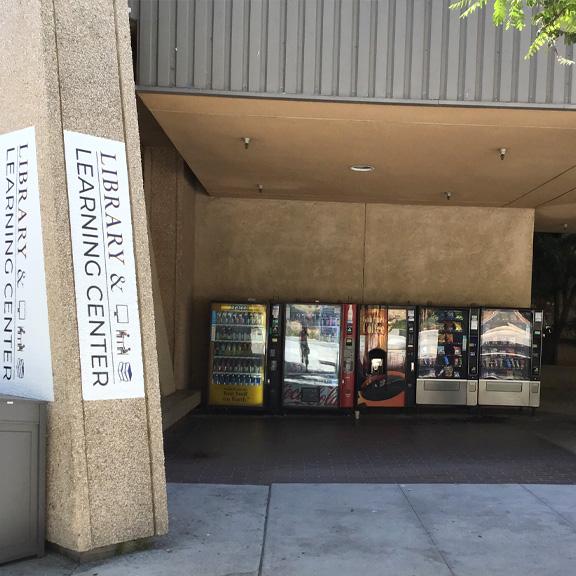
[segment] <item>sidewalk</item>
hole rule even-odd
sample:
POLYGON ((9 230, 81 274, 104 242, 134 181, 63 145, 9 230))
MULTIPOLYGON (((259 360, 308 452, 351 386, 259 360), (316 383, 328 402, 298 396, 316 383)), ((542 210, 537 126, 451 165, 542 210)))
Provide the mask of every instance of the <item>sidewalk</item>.
POLYGON ((254 486, 171 484, 169 490, 171 534, 152 541, 148 550, 90 565, 78 566, 56 555, 0 567, 0 576, 330 576, 357 574, 364 576, 565 576, 573 573, 576 562, 576 485, 554 485, 346 484, 275 484, 271 486, 254 486))

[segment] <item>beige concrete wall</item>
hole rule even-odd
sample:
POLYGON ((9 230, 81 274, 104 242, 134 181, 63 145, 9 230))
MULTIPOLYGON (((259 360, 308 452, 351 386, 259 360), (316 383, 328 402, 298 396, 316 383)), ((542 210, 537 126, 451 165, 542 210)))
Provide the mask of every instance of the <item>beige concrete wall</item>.
POLYGON ((148 220, 155 256, 157 274, 164 311, 164 317, 171 356, 173 360, 174 344, 176 268, 177 204, 179 170, 181 161, 179 155, 173 147, 143 147, 143 160, 148 220))
POLYGON ((176 384, 176 388, 182 390, 196 387, 193 382, 192 345, 192 333, 197 329, 193 317, 193 311, 196 281, 196 231, 197 227, 196 210, 196 200, 200 193, 198 185, 194 182, 191 174, 182 160, 178 178, 177 209, 177 241, 176 264, 175 329, 175 342, 174 369, 176 384))
POLYGON ((466 207, 456 206, 445 207, 234 199, 199 196, 197 201, 196 294, 198 300, 230 298, 349 300, 400 303, 470 304, 512 306, 529 306, 531 297, 533 210, 466 207))
POLYGON ((166 531, 167 518, 155 330, 148 245, 128 29, 126 0, 0 0, 0 132, 4 132, 34 125, 36 128, 55 397, 49 410, 47 516, 48 540, 66 548, 80 552, 166 531), (62 132, 65 128, 126 142, 130 182, 146 391, 146 399, 83 402, 82 398, 73 275, 62 132))
MULTIPOLYGON (((192 176, 175 148, 168 141, 159 146, 152 144, 143 146, 144 181, 151 239, 153 246, 157 286, 156 297, 158 349, 161 377, 161 392, 164 397, 176 391, 190 388, 191 369, 190 364, 190 338, 194 283, 195 245, 195 186, 192 176), (167 346, 163 345, 165 338, 167 346)), ((144 139, 151 128, 144 126, 144 139)))
POLYGON ((447 206, 406 206, 379 204, 368 204, 366 222, 366 250, 364 292, 364 301, 407 302, 418 304, 530 306, 531 298, 532 249, 534 214, 532 209, 511 209, 447 206))

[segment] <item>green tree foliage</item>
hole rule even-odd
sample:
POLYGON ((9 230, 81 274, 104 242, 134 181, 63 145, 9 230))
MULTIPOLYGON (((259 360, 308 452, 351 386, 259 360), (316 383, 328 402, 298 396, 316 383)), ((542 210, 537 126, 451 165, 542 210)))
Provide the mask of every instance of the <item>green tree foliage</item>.
POLYGON ((534 238, 533 282, 533 301, 539 305, 545 301, 552 301, 554 305, 554 322, 552 332, 545 343, 546 362, 555 363, 557 358, 558 346, 568 322, 570 314, 576 304, 576 234, 555 234, 539 233, 534 238))
MULTIPOLYGON (((544 46, 548 46, 555 50, 559 62, 563 64, 573 64, 573 61, 558 53, 556 43, 559 38, 563 37, 566 44, 574 44, 576 40, 576 0, 493 0, 493 21, 496 26, 503 26, 506 30, 511 29, 521 30, 528 25, 534 25, 537 30, 537 34, 525 57, 529 58, 544 46)), ((462 10, 461 17, 466 17, 480 9, 484 9, 487 5, 489 0, 457 0, 450 5, 450 9, 462 10)))

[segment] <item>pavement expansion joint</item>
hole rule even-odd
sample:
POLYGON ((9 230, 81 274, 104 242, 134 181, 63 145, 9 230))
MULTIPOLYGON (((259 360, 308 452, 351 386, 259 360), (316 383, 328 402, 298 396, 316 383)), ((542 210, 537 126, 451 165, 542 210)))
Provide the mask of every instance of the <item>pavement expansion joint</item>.
POLYGON ((401 484, 397 484, 399 489, 407 503, 422 528, 426 534, 430 542, 434 547, 442 561, 446 566, 450 572, 452 576, 457 576, 452 567, 445 556, 439 545, 436 541, 432 534, 418 513, 411 501, 407 493, 405 487, 401 484))

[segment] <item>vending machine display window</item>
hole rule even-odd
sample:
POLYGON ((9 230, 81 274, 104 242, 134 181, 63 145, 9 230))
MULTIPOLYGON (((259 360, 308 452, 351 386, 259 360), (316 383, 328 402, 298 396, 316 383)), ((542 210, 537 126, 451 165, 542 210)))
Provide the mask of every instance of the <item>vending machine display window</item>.
POLYGON ((419 319, 418 352, 418 377, 436 379, 467 379, 467 374, 468 318, 469 310, 457 309, 431 308, 421 308, 419 319))
POLYGON ((261 407, 264 402, 264 381, 266 369, 267 317, 267 307, 263 304, 214 303, 212 307, 211 320, 209 405, 261 407))
POLYGON ((284 406, 338 407, 339 394, 340 356, 342 316, 341 305, 307 304, 285 304, 284 368, 282 398, 284 406))
POLYGON ((484 309, 482 313, 481 323, 482 327, 481 336, 481 379, 526 381, 531 379, 531 368, 532 312, 528 310, 484 309))

